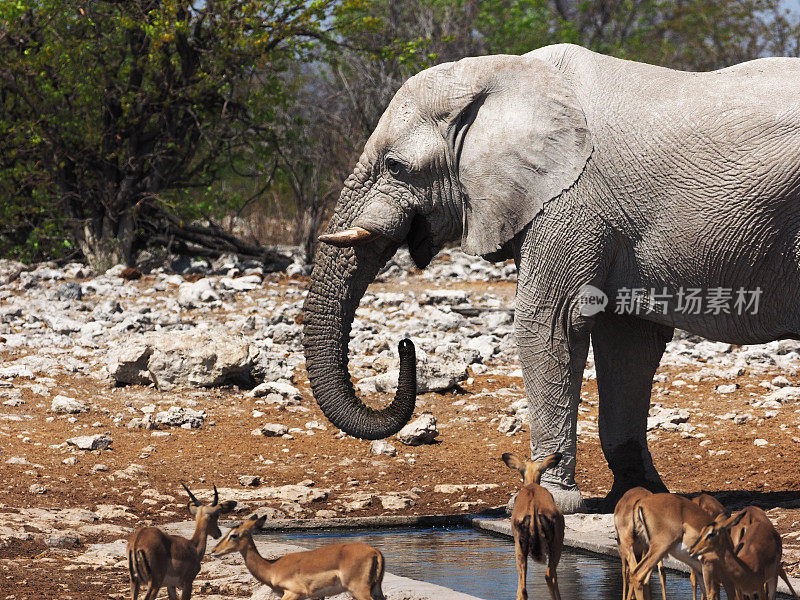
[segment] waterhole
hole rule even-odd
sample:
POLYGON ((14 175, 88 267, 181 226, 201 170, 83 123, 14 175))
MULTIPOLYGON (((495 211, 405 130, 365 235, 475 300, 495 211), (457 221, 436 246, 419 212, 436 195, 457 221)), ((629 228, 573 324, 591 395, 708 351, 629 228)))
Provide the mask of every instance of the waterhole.
MULTIPOLYGON (((348 541, 359 541, 367 543, 381 550, 386 560, 386 569, 393 574, 437 584, 487 600, 514 600, 516 596, 516 572, 513 540, 468 528, 405 528, 400 529, 350 530, 325 530, 286 532, 261 535, 258 539, 295 544, 310 549, 326 544, 348 541)), ((559 586, 562 598, 577 600, 619 600, 623 594, 619 559, 607 557, 565 548, 558 567, 559 586)), ((549 598, 543 566, 528 562, 528 590, 530 599, 549 598)), ((691 598, 691 589, 687 576, 670 571, 667 575, 668 598, 691 598)), ((660 585, 654 575, 653 584, 653 597, 660 597, 660 585)))

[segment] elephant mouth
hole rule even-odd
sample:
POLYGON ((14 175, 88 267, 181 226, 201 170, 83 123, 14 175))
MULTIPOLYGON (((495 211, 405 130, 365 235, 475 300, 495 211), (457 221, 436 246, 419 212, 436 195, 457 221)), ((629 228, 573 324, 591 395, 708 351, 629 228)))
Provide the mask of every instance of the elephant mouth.
POLYGON ((412 259, 417 268, 422 269, 428 266, 431 261, 438 251, 434 246, 429 222, 423 215, 415 214, 410 227, 409 232, 405 239, 412 259))

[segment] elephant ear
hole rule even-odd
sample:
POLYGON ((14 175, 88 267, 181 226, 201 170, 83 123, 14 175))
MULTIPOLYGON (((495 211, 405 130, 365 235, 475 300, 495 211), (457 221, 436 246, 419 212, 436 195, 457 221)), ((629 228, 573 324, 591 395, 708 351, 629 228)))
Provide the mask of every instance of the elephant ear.
POLYGON ((462 250, 473 255, 492 255, 528 224, 541 211, 544 204, 572 186, 582 172, 592 151, 592 144, 584 113, 574 92, 562 74, 551 64, 529 56, 493 56, 459 61, 452 66, 455 81, 474 81, 474 88, 461 96, 463 107, 457 108, 447 134, 454 156, 464 196, 462 250))

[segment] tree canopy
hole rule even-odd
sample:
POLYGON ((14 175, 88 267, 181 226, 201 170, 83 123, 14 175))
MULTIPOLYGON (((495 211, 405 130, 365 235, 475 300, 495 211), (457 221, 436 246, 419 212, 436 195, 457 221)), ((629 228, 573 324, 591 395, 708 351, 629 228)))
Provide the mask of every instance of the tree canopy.
POLYGON ((30 260, 80 253, 99 269, 116 262, 132 262, 137 248, 178 241, 212 253, 229 250, 257 257, 265 251, 257 239, 235 235, 218 224, 218 218, 236 213, 261 220, 275 215, 293 223, 290 242, 304 243, 309 254, 317 231, 364 142, 397 88, 413 72, 440 62, 487 53, 522 53, 550 43, 569 42, 621 57, 690 70, 712 69, 766 55, 797 55, 800 51, 799 19, 777 0, 346 0, 291 1, 287 0, 137 0, 97 2, 86 0, 12 0, 0 5, 0 253, 30 260))

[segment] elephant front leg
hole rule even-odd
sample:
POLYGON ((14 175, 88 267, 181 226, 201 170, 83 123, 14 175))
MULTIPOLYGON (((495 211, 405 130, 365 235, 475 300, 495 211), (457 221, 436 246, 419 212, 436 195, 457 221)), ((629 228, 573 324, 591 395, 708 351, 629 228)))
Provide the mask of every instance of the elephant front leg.
POLYGON ((603 452, 614 477, 613 486, 605 501, 605 508, 612 510, 619 498, 631 487, 642 486, 654 492, 667 492, 654 466, 647 445, 646 428, 651 396, 652 381, 667 343, 672 337, 673 329, 630 315, 603 313, 596 315, 592 337, 599 395, 599 433, 603 452))
POLYGON ((555 452, 561 452, 563 456, 559 464, 542 475, 542 484, 550 490, 559 508, 566 513, 584 511, 585 507, 574 478, 577 448, 576 432, 577 412, 583 373, 589 346, 588 321, 573 328, 569 313, 539 308, 533 303, 520 300, 519 292, 515 317, 515 331, 529 406, 532 456, 534 460, 539 460, 555 452))

